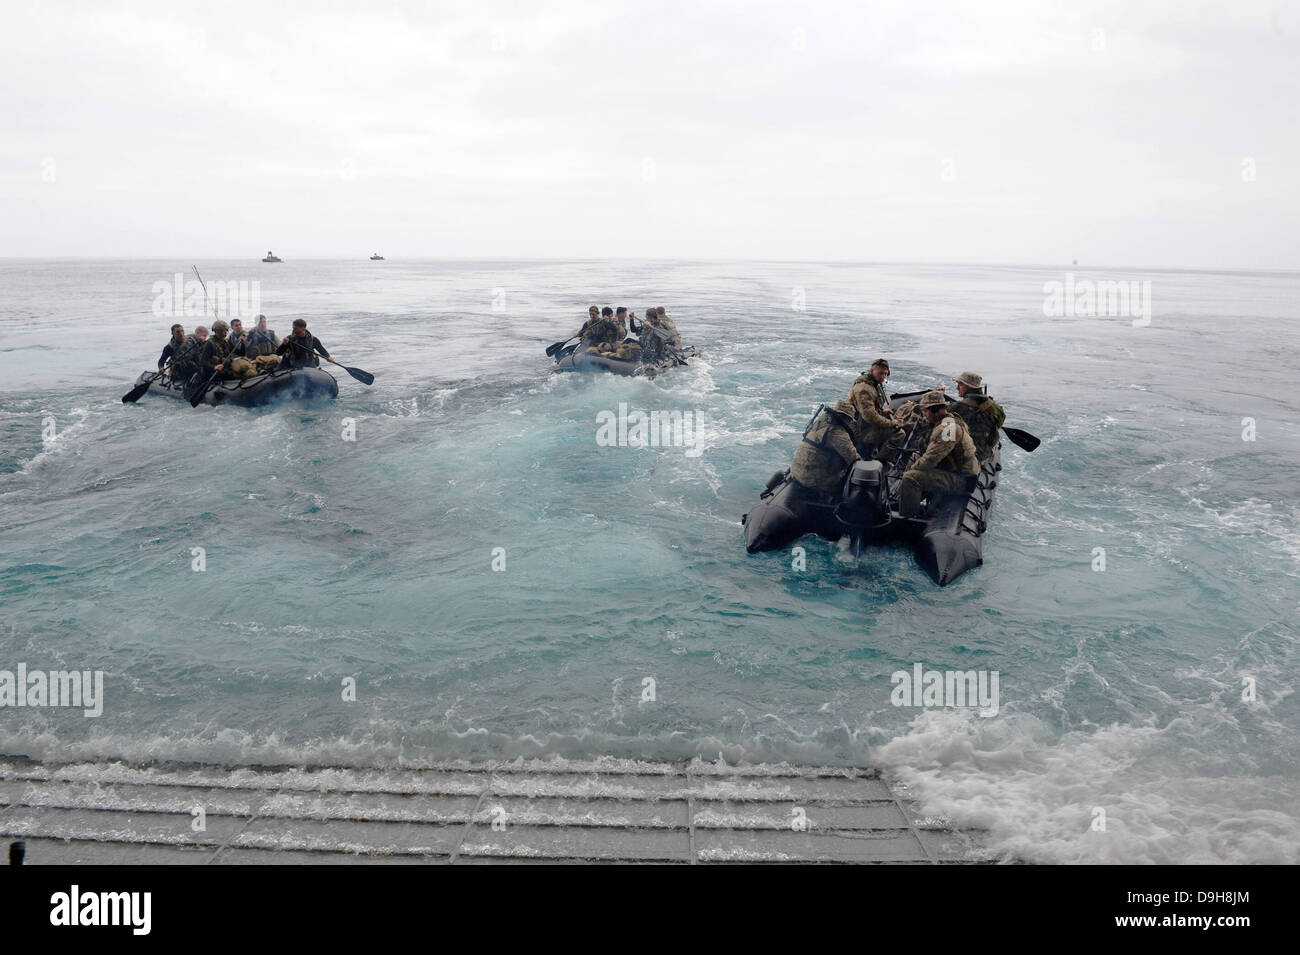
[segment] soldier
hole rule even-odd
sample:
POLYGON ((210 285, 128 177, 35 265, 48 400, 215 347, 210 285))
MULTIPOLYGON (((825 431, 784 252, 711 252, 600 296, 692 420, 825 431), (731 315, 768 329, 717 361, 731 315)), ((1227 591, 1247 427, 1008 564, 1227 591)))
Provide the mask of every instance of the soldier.
POLYGON ((227 336, 229 327, 224 320, 218 320, 213 323, 211 337, 205 339, 199 354, 199 365, 203 374, 214 373, 215 380, 223 380, 228 376, 230 360, 232 356, 231 342, 227 336))
POLYGON ((243 329, 242 320, 238 319, 232 319, 230 323, 230 328, 229 339, 231 347, 231 354, 238 356, 244 355, 247 338, 247 334, 243 329))
POLYGON ((639 333, 639 341, 643 360, 652 362, 660 360, 671 346, 671 337, 659 321, 657 308, 651 307, 646 309, 646 319, 638 326, 634 321, 631 327, 632 331, 639 333))
POLYGON ((621 342, 617 325, 614 320, 614 310, 607 305, 601 311, 599 318, 587 324, 582 339, 589 352, 613 352, 621 342))
POLYGON ((177 360, 186 340, 182 324, 172 324, 171 329, 171 337, 162 352, 158 361, 158 372, 162 372, 169 361, 177 360))
POLYGON ((254 328, 245 335, 244 356, 252 360, 262 356, 273 355, 279 344, 279 340, 275 332, 267 327, 267 319, 265 315, 259 315, 254 328))
POLYGON ((885 383, 890 374, 890 368, 886 359, 878 357, 867 371, 862 373, 851 387, 849 398, 862 425, 862 444, 875 447, 875 458, 888 464, 894 460, 902 446, 905 435, 903 428, 895 419, 893 411, 887 407, 885 383))
POLYGON ((299 317, 293 321, 291 335, 283 339, 276 352, 281 358, 281 365, 289 368, 308 367, 319 367, 319 360, 317 354, 326 358, 330 357, 328 352, 316 337, 307 330, 307 322, 299 317))
POLYGON ((846 473, 860 458, 855 445, 859 436, 860 424, 853 406, 848 401, 842 400, 815 416, 807 428, 795 453, 789 473, 799 487, 799 494, 789 502, 808 529, 832 540, 840 538, 843 529, 834 518, 834 510, 846 473))
POLYGON ((1006 419, 1004 409, 988 396, 986 386, 978 372, 962 372, 955 380, 960 399, 953 407, 953 412, 961 417, 967 425, 979 459, 982 463, 990 458, 1000 441, 999 432, 1006 419))
POLYGON ((588 318, 575 337, 585 339, 590 331, 600 320, 600 311, 597 305, 590 305, 588 313, 588 318))
POLYGON ((669 344, 675 348, 680 348, 682 344, 682 338, 675 324, 667 315, 664 307, 660 306, 654 309, 659 327, 668 334, 670 340, 669 344))
POLYGON ((618 342, 621 343, 628 335, 627 320, 628 311, 626 307, 618 307, 615 311, 614 319, 618 330, 618 342))
POLYGON ((942 391, 930 391, 921 398, 920 407, 930 429, 930 437, 925 451, 904 474, 899 486, 898 499, 900 517, 914 517, 919 511, 923 496, 938 493, 968 493, 973 490, 980 470, 980 464, 965 421, 948 410, 946 398, 942 391))
POLYGON ((832 407, 824 409, 810 424, 796 450, 791 467, 791 476, 804 487, 819 493, 833 496, 839 493, 845 475, 850 467, 861 459, 855 447, 855 439, 860 426, 853 406, 848 401, 839 401, 832 407))

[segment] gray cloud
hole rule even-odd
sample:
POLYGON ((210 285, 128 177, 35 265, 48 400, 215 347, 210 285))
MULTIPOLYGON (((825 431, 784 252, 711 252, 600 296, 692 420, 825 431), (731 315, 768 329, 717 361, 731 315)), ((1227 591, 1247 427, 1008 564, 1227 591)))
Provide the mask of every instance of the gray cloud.
POLYGON ((888 259, 1294 268, 1297 243, 1297 23, 1293 12, 1268 4, 903 4, 862 9, 857 4, 671 3, 661 5, 573 2, 544 5, 493 3, 278 6, 6 4, 0 35, 0 205, 6 222, 0 255, 251 255, 272 246, 288 257, 355 256, 379 247, 390 255, 705 257, 888 259))

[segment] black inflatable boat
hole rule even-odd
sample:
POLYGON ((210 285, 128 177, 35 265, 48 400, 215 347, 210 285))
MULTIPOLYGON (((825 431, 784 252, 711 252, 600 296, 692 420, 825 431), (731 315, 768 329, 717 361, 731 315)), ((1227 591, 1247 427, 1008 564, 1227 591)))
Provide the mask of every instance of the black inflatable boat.
MULTIPOLYGON (((318 367, 301 367, 292 369, 283 369, 243 380, 230 380, 212 384, 202 401, 210 405, 233 404, 248 406, 258 406, 282 401, 338 397, 338 385, 335 377, 318 367)), ((153 378, 149 393, 185 399, 183 383, 177 382, 169 376, 146 372, 136 380, 137 386, 153 378)))
MULTIPOLYGON (((849 471, 837 505, 827 505, 792 479, 788 469, 773 475, 761 497, 760 503, 743 517, 748 553, 782 549, 809 532, 833 541, 849 535, 855 555, 865 546, 904 540, 913 546, 917 561, 940 586, 946 586, 962 574, 983 564, 984 537, 1001 471, 1000 444, 983 466, 972 492, 960 495, 939 495, 928 500, 918 516, 904 519, 898 515, 897 488, 904 470, 904 455, 888 468, 878 461, 860 461, 849 471)), ((899 396, 889 404, 896 409, 908 396, 899 396)))
POLYGON ((589 352, 582 346, 572 346, 557 353, 555 358, 557 371, 595 372, 610 372, 618 375, 653 377, 673 367, 686 364, 686 359, 698 354, 693 346, 675 351, 674 355, 655 361, 643 361, 639 359, 621 359, 609 354, 598 354, 589 352))

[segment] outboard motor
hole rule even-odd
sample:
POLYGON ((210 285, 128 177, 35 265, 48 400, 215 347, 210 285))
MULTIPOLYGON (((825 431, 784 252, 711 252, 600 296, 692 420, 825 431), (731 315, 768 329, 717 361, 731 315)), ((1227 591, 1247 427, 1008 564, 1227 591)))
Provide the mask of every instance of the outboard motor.
POLYGON ((858 461, 851 468, 842 487, 841 499, 835 510, 836 519, 858 535, 881 529, 888 525, 891 519, 888 497, 887 475, 884 464, 879 461, 858 461))

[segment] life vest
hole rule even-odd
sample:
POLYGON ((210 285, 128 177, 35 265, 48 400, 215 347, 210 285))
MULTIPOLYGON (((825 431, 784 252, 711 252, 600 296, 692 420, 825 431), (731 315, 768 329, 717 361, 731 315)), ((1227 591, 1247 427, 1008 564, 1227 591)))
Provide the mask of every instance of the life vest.
POLYGON ((179 345, 173 344, 172 365, 171 373, 173 377, 185 377, 194 372, 197 368, 201 351, 204 343, 192 334, 188 334, 179 345))
POLYGON ((214 366, 224 363, 229 359, 231 353, 232 347, 231 341, 227 338, 219 337, 215 335, 209 338, 205 344, 213 349, 215 355, 214 366))
POLYGON ((300 339, 291 334, 280 342, 282 347, 287 343, 288 347, 284 355, 284 364, 293 367, 319 367, 320 363, 315 347, 317 339, 310 333, 300 339))
POLYGON ((852 444, 853 436, 851 430, 844 426, 839 419, 839 414, 823 405, 819 408, 806 428, 801 439, 801 444, 810 447, 833 463, 836 458, 846 465, 851 464, 851 459, 847 458, 829 443, 828 436, 832 428, 840 427, 847 431, 852 444), (815 427, 823 413, 828 416, 827 424, 816 440, 809 439, 808 435, 815 427))
POLYGON ((277 346, 273 330, 254 328, 246 333, 244 355, 251 359, 261 356, 273 354, 277 346))

